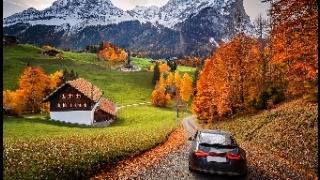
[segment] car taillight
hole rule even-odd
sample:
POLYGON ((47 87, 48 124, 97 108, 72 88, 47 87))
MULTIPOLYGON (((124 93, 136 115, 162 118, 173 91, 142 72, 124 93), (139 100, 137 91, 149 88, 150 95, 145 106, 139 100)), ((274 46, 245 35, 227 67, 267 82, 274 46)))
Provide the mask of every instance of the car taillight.
POLYGON ((208 153, 201 150, 198 150, 194 151, 194 154, 198 157, 207 157, 209 154, 208 153))
POLYGON ((240 154, 228 153, 227 152, 226 157, 227 159, 232 160, 240 160, 241 158, 240 154))

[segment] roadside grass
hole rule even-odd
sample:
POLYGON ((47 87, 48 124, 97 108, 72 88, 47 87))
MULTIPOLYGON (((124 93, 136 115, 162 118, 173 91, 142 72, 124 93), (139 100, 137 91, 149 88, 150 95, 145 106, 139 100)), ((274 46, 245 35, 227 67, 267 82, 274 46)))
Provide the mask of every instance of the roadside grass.
POLYGON ((4 175, 5 179, 30 179, 34 178, 38 179, 51 178, 57 179, 84 178, 90 177, 100 169, 102 164, 110 163, 114 163, 125 157, 136 155, 155 146, 160 143, 165 141, 168 135, 173 131, 177 124, 177 120, 173 111, 169 109, 162 109, 149 106, 141 106, 121 109, 119 113, 119 120, 110 126, 105 128, 98 128, 78 127, 71 125, 65 125, 47 120, 38 118, 34 119, 4 118, 4 156, 3 154, 4 175))
POLYGON ((318 172, 318 135, 317 137, 318 129, 318 104, 307 103, 300 99, 285 103, 284 103, 273 109, 264 111, 256 115, 236 118, 231 120, 214 122, 210 129, 218 129, 225 130, 234 134, 236 138, 240 142, 249 141, 278 155, 287 159, 292 163, 302 165, 306 170, 309 169, 316 173, 318 172))
POLYGON ((34 66, 40 66, 48 73, 52 73, 58 70, 63 69, 73 70, 77 72, 79 76, 89 80, 103 91, 105 96, 113 101, 117 104, 127 104, 145 101, 149 101, 151 92, 153 88, 152 83, 152 73, 147 71, 126 73, 113 70, 107 67, 107 64, 96 59, 95 54, 87 53, 64 52, 65 59, 61 60, 54 57, 48 57, 41 55, 41 49, 31 45, 16 45, 18 46, 4 47, 3 76, 3 83, 4 89, 8 89, 12 90, 17 88, 18 80, 23 70, 28 63, 34 66))

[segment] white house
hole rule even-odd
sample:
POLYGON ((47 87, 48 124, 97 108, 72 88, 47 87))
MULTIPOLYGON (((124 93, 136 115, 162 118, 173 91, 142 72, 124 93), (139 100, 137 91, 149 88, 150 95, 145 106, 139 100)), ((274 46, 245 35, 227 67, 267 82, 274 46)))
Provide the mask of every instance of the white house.
POLYGON ((80 78, 75 80, 69 81, 63 84, 54 91, 44 99, 44 102, 50 102, 50 118, 53 120, 66 122, 71 123, 87 125, 106 124, 110 124, 116 117, 116 105, 112 102, 102 97, 102 93, 99 88, 84 79, 80 78))

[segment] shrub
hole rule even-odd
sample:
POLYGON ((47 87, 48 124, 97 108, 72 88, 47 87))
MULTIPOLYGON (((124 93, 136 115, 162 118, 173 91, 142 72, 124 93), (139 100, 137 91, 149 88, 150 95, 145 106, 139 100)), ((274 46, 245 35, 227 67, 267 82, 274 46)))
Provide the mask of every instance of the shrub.
POLYGON ((257 98, 254 98, 250 103, 251 106, 258 110, 266 109, 268 106, 268 102, 271 101, 273 105, 274 104, 278 104, 286 99, 285 98, 285 97, 283 88, 278 86, 270 86, 270 87, 260 93, 257 98))

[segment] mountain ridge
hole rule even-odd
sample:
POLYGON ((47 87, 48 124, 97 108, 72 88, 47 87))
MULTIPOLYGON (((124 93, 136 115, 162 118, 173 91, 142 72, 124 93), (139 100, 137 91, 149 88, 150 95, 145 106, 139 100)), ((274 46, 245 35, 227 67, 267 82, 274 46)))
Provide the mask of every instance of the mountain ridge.
POLYGON ((199 54, 202 56, 207 56, 216 48, 219 42, 226 40, 235 29, 235 20, 238 12, 243 15, 246 26, 250 27, 251 25, 249 16, 245 12, 242 0, 171 0, 162 7, 146 7, 138 6, 132 10, 125 11, 117 7, 109 0, 57 0, 49 7, 41 11, 31 8, 8 17, 4 19, 4 33, 17 36, 22 42, 42 44, 47 42, 59 47, 70 46, 67 48, 78 49, 82 49, 89 44, 96 44, 102 41, 108 41, 132 50, 136 50, 144 54, 151 55, 159 55, 160 51, 164 56, 193 55, 199 54), (136 36, 128 34, 129 31, 136 36))

